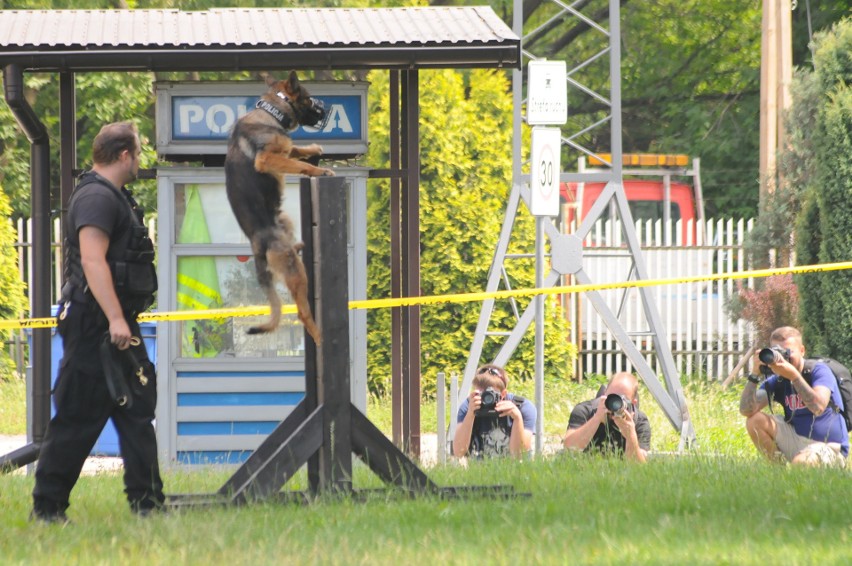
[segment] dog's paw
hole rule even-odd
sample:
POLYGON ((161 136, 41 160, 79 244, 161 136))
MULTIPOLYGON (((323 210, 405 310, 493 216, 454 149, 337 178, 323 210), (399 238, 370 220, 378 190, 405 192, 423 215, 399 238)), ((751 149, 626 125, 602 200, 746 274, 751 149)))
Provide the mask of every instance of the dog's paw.
POLYGON ((313 143, 303 149, 308 153, 314 156, 319 156, 323 155, 323 148, 319 144, 313 143))
POLYGON ((322 172, 323 170, 322 176, 336 176, 335 172, 333 170, 329 169, 323 169, 322 172))

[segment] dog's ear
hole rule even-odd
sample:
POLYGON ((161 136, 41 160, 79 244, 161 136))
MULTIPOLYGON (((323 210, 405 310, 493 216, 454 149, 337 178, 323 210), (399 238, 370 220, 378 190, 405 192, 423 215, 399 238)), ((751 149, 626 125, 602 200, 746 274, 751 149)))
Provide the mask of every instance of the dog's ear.
POLYGON ((266 75, 265 80, 266 83, 268 87, 273 88, 274 86, 278 81, 276 78, 271 75, 266 75))
POLYGON ((295 98, 299 92, 300 88, 299 80, 295 71, 291 71, 286 82, 286 92, 289 97, 295 98))

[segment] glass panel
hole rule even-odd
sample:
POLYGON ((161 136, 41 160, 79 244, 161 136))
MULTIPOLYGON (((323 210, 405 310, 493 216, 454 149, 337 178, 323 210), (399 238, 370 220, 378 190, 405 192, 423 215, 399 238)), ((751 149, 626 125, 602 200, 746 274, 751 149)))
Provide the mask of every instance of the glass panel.
MULTIPOLYGON (((239 226, 231 210, 227 197, 224 183, 199 183, 197 184, 175 184, 174 191, 175 243, 180 244, 245 244, 249 243, 239 226)), ((295 235, 301 235, 298 183, 287 183, 281 208, 293 219, 295 235)))
MULTIPOLYGON (((277 331, 263 335, 247 335, 248 327, 267 321, 268 315, 248 317, 186 321, 179 321, 180 357, 275 357, 304 355, 304 331, 295 314, 282 316, 282 322, 277 331)), ((178 258, 177 274, 177 310, 191 310, 240 307, 267 304, 267 300, 256 280, 254 258, 247 256, 182 256, 178 258)), ((292 304, 292 300, 284 285, 276 286, 284 304, 292 304)))
MULTIPOLYGON (((645 221, 650 220, 654 221, 663 219, 663 202, 654 200, 637 200, 628 202, 628 204, 635 222, 637 220, 645 221)), ((670 216, 673 223, 681 219, 681 213, 679 205, 674 202, 670 202, 670 216)))

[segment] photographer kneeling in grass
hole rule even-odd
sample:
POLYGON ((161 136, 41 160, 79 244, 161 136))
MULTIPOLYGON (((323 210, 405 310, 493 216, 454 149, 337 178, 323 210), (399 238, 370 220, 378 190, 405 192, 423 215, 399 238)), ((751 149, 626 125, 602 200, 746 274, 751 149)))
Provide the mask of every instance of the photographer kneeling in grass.
POLYGON ((457 426, 453 442, 453 454, 459 458, 469 455, 479 458, 510 455, 520 458, 530 451, 537 418, 537 411, 533 403, 519 396, 507 392, 508 379, 504 369, 491 363, 478 368, 473 380, 470 394, 460 405, 457 418, 457 426))
POLYGON ((638 379, 627 371, 614 374, 604 392, 595 399, 582 402, 575 406, 570 416, 567 432, 563 440, 563 446, 567 449, 589 451, 595 450, 605 453, 623 454, 626 459, 645 462, 650 445, 651 433, 650 424, 646 415, 638 410, 638 379))
POLYGON ((761 375, 749 374, 740 402, 740 413, 747 418, 746 426, 753 443, 771 461, 777 461, 779 451, 788 462, 801 465, 845 467, 849 449, 849 440, 844 416, 828 407, 842 407, 842 401, 835 376, 826 364, 817 362, 809 372, 805 370, 805 349, 800 331, 792 327, 781 327, 771 332, 769 348, 759 351, 755 356, 752 367, 760 367, 761 373, 768 376, 759 386, 761 375), (771 415, 761 412, 769 403, 770 397, 783 406, 784 415, 771 415))

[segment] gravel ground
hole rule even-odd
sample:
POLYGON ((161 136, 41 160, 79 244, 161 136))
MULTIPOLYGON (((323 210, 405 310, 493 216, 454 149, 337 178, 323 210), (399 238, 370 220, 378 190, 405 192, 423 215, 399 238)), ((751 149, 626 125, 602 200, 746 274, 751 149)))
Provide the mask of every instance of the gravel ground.
MULTIPOLYGON (((82 475, 90 475, 114 471, 123 469, 122 459, 116 457, 99 456, 88 458, 84 465, 82 475)), ((27 441, 26 435, 14 435, 12 436, 0 435, 0 455, 4 455, 10 452, 26 445, 27 441)), ((26 468, 20 468, 15 473, 25 474, 26 468)))

